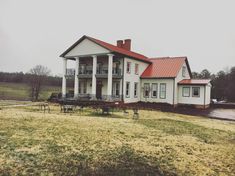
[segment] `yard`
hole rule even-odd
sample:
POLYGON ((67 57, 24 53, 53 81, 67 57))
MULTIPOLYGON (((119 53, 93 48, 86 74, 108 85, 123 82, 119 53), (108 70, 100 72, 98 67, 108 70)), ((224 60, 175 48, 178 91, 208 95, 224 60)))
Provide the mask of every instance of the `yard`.
POLYGON ((132 110, 126 116, 121 112, 115 112, 109 116, 103 116, 94 112, 90 109, 86 109, 82 112, 77 112, 70 114, 66 114, 60 113, 59 106, 51 105, 51 113, 45 113, 38 111, 37 107, 2 108, 0 111, 0 174, 3 175, 110 175, 235 175, 235 123, 227 121, 215 120, 191 116, 181 115, 156 111, 140 111, 140 120, 132 120, 132 110))

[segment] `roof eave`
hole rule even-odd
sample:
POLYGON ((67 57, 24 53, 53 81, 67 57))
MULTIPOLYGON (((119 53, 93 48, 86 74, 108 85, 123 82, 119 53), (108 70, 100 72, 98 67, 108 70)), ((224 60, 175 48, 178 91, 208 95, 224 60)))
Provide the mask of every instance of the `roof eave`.
MULTIPOLYGON (((81 42, 85 39, 87 39, 106 49, 110 51, 110 52, 117 53, 116 51, 111 50, 108 48, 102 45, 92 38, 88 36, 85 35, 83 36, 71 46, 64 52, 59 56, 62 57, 66 57, 64 56, 74 48, 81 42)), ((144 59, 145 60, 141 59, 140 59, 136 57, 132 57, 128 55, 122 54, 124 53, 119 53, 120 54, 124 56, 129 57, 136 60, 151 64, 152 62, 150 60, 148 61, 144 59)), ((146 59, 148 59, 147 57, 146 59)))
POLYGON ((59 56, 61 57, 65 57, 66 54, 70 51, 78 44, 88 36, 84 35, 72 45, 65 51, 59 56))
POLYGON ((178 85, 206 85, 210 83, 208 83, 178 83, 178 85))
POLYGON ((191 70, 188 59, 186 56, 185 59, 186 57, 185 61, 189 71, 190 78, 192 78, 192 74, 191 70))
POLYGON ((177 77, 139 77, 142 79, 175 79, 177 77))

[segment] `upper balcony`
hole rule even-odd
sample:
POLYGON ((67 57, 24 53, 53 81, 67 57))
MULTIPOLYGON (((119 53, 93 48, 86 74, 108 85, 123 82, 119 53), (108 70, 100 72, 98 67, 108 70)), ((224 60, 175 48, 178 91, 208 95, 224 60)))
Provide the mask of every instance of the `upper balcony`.
MULTIPOLYGON (((79 70, 78 78, 92 78, 92 72, 93 74, 92 66, 88 66, 84 67, 80 67, 79 70)), ((104 66, 100 67, 97 67, 96 77, 99 78, 108 78, 108 66, 104 66)), ((122 76, 122 74, 121 69, 117 68, 113 68, 112 71, 112 77, 115 78, 121 78, 122 76)))

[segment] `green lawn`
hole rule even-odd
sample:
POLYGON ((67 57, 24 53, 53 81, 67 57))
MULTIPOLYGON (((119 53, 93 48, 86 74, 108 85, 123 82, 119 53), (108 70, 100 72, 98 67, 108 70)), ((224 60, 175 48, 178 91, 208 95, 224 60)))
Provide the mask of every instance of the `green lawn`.
MULTIPOLYGON (((28 85, 27 84, 17 83, 10 83, 0 82, 0 99, 4 99, 25 100, 30 100, 30 89, 28 85)), ((43 86, 42 89, 42 91, 39 97, 41 99, 48 99, 52 92, 61 92, 61 87, 53 86, 43 86)))
POLYGON ((36 107, 1 109, 0 114, 0 174, 5 175, 112 175, 234 175, 235 171, 235 122, 230 122, 175 114, 156 111, 140 111, 140 120, 132 120, 132 111, 129 111, 129 115, 124 116, 122 112, 116 112, 110 116, 104 116, 95 113, 89 109, 85 109, 83 113, 78 112, 71 114, 66 114, 60 113, 59 106, 51 105, 51 114, 39 112, 36 107))

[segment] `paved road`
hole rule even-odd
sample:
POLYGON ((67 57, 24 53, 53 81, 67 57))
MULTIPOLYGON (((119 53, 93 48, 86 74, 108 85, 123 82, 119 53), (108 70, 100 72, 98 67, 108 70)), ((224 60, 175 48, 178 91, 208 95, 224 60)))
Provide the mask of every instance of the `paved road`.
POLYGON ((235 109, 212 109, 209 113, 208 111, 208 115, 209 117, 213 117, 223 119, 230 119, 235 121, 235 109))
POLYGON ((213 108, 210 108, 205 110, 199 109, 182 108, 178 108, 172 111, 178 113, 182 114, 198 116, 202 116, 210 118, 225 120, 228 120, 235 121, 235 111, 234 107, 233 109, 213 108))

